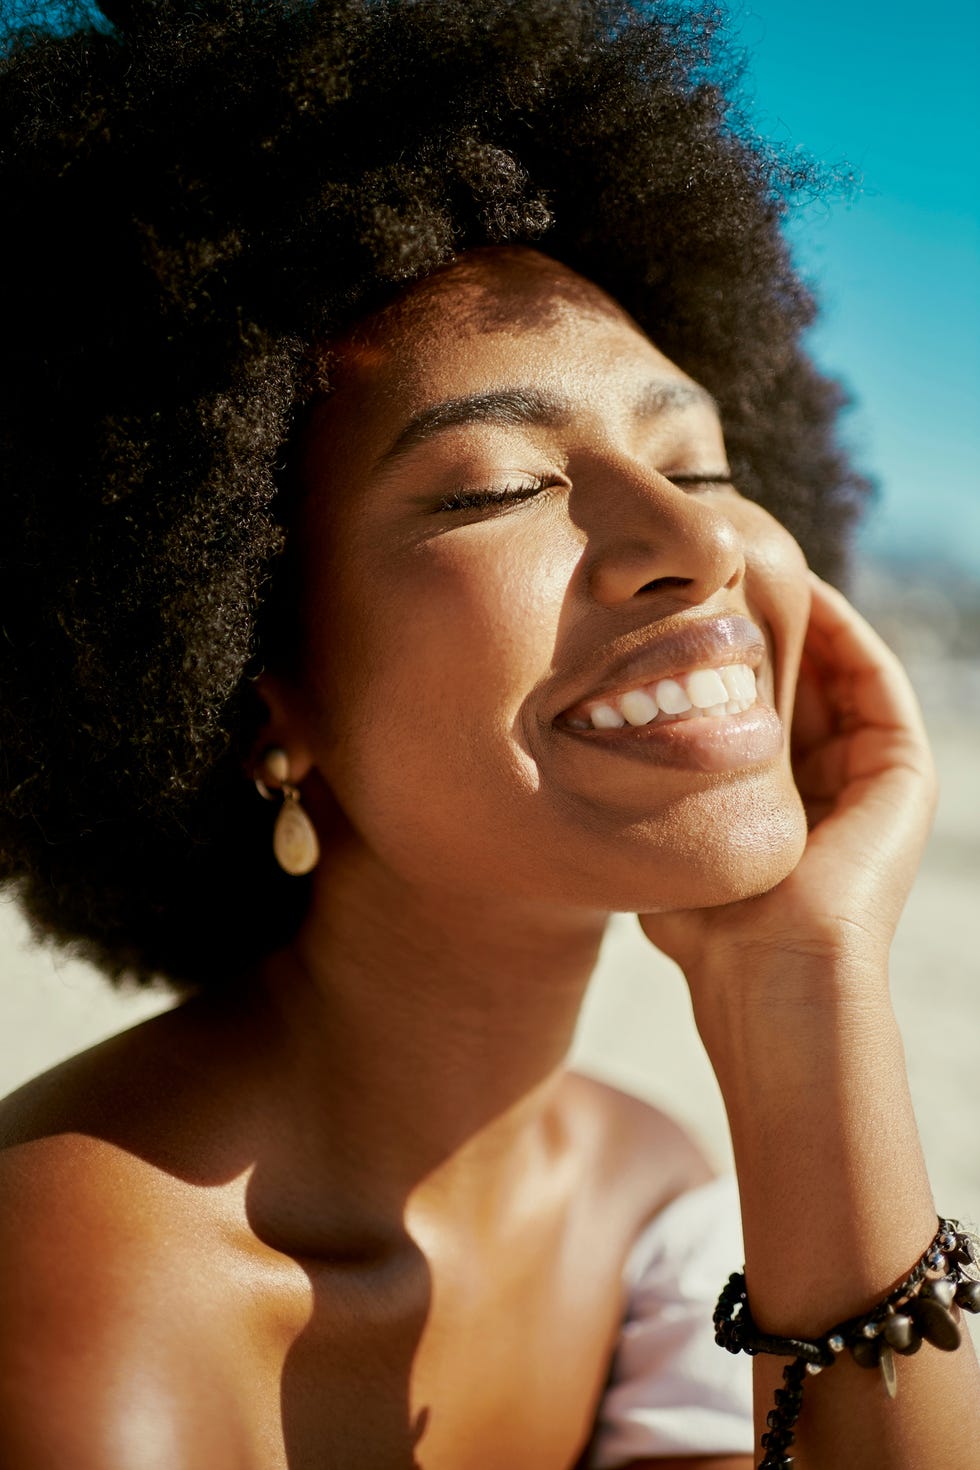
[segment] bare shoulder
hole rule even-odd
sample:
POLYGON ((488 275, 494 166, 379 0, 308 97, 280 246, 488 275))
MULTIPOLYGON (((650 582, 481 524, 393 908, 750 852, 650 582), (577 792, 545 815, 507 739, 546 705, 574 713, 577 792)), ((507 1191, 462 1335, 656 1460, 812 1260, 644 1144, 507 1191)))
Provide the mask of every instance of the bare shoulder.
POLYGON ((561 1100, 570 1127, 574 1127, 594 1157, 602 1189, 626 1196, 639 1221, 649 1218, 678 1195, 709 1180, 714 1172, 699 1145, 678 1121, 653 1105, 598 1080, 576 1072, 568 1072, 563 1080, 561 1100))
MULTIPOLYGON (((70 1463, 76 1470, 195 1469, 228 1465, 202 1394, 202 1374, 216 1378, 210 1364, 223 1360, 202 1350, 213 1329, 203 1305, 215 1299, 190 1232, 181 1247, 182 1221, 166 1183, 151 1166, 100 1140, 61 1134, 16 1145, 0 1153, 0 1460, 23 1470, 70 1463)), ((223 1384, 210 1382, 211 1399, 222 1395, 223 1384)))
POLYGON ((151 1425, 156 1424, 168 1443, 158 1460, 179 1469, 202 1463, 183 1451, 184 1428, 168 1407, 193 1401, 188 1392, 190 1365, 198 1366, 199 1352, 189 1333, 186 1291, 171 1292, 177 1278, 171 1253, 161 1249, 161 1227, 147 1226, 154 1213, 161 1219, 159 1193, 146 1179, 147 1166, 137 1167, 111 1146, 63 1136, 18 1145, 0 1156, 0 1462, 28 1469, 68 1463, 80 1470, 127 1470, 128 1465, 156 1466, 151 1425), (140 1445, 130 1442, 138 1424, 140 1445))
MULTIPOLYGON (((113 1107, 125 1114, 127 1095, 110 1050, 78 1059, 33 1082, 0 1105, 0 1462, 26 1470, 64 1463, 80 1470, 117 1470, 239 1466, 218 1438, 202 1380, 222 1358, 205 1350, 220 1284, 202 1249, 208 1218, 191 1201, 203 1192, 170 1171, 148 1145, 141 1152, 127 1145, 125 1117, 118 1118, 118 1138, 108 1124, 113 1107)), ((212 1402, 221 1400, 224 1386, 215 1380, 206 1386, 212 1402)))

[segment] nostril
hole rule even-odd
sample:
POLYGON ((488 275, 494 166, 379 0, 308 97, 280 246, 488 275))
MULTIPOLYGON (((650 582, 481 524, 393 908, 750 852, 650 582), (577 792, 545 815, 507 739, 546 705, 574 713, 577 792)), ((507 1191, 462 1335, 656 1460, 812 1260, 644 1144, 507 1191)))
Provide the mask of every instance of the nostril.
POLYGON ((666 576, 650 581, 638 589, 638 593, 655 592, 675 588, 681 588, 691 586, 693 578, 686 578, 670 576, 666 576))

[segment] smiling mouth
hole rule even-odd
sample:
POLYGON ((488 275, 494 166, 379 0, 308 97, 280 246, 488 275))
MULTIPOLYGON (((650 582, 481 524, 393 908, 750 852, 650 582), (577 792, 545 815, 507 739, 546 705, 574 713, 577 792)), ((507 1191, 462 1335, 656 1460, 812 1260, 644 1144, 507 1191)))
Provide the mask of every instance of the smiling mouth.
POLYGON ((629 689, 617 694, 583 702, 564 713, 558 722, 566 728, 579 731, 613 731, 630 727, 659 726, 697 719, 724 720, 749 711, 757 702, 756 674, 746 663, 736 663, 714 668, 700 668, 629 689))

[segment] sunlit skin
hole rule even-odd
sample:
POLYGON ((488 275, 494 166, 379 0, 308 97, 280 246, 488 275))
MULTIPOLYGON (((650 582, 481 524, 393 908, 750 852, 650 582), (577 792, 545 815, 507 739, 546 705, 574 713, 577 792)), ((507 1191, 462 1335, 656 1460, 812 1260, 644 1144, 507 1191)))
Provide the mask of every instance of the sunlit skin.
MULTIPOLYGON (((681 964, 731 1121, 742 1200, 747 1272, 758 1320, 775 1331, 815 1332, 879 1298, 921 1252, 935 1226, 887 990, 887 948, 928 827, 934 785, 920 717, 898 664, 840 596, 812 578, 788 533, 730 484, 721 425, 712 402, 597 288, 534 251, 491 250, 466 257, 325 349, 334 388, 311 412, 300 448, 295 560, 300 633, 268 655, 259 690, 269 711, 247 774, 280 746, 322 843, 308 915, 293 944, 260 963, 229 998, 192 1002, 49 1074, 4 1106, 0 1211, 0 1314, 26 1349, 6 1368, 24 1405, 22 1470, 55 1464, 65 1442, 43 1409, 55 1378, 77 1470, 291 1470, 328 1464, 424 1470, 571 1470, 587 1439, 622 1314, 621 1267, 644 1221, 710 1172, 695 1147, 661 1114, 565 1071, 565 1056, 609 912, 638 912, 647 935, 681 964), (725 665, 741 650, 758 665, 759 707, 727 718, 607 733, 570 726, 567 712, 637 680, 725 665)), ((976 1362, 968 1348, 906 1361, 895 1406, 846 1362, 813 1385, 801 1438, 803 1470, 920 1470, 929 1462, 966 1467, 976 1424, 976 1362), (962 1406, 937 1431, 939 1398, 962 1406)), ((745 1457, 649 1461, 663 1470, 749 1470, 745 1457)), ((774 1370, 760 1366, 762 1430, 774 1370)))
POLYGON ((694 387, 608 299, 542 257, 526 252, 490 252, 420 288, 410 310, 395 311, 339 348, 338 389, 313 419, 303 473, 308 495, 301 517, 305 577, 303 677, 289 749, 325 826, 328 790, 371 853, 399 879, 450 890, 557 920, 563 910, 643 910, 716 903, 773 886, 798 860, 805 830, 785 742, 759 761, 720 761, 720 770, 700 773, 697 753, 673 766, 613 757, 562 730, 555 720, 628 651, 737 613, 756 622, 771 649, 759 677, 764 699, 788 722, 810 597, 802 556, 784 529, 730 485, 695 482, 727 471, 718 415, 707 397, 675 392, 694 387), (465 422, 441 427, 386 458, 407 420, 442 404, 504 391, 553 399, 565 412, 535 423, 465 422), (449 498, 470 492, 535 489, 537 494, 484 508, 439 509, 449 498), (484 303, 492 290, 496 311, 488 324, 484 303))

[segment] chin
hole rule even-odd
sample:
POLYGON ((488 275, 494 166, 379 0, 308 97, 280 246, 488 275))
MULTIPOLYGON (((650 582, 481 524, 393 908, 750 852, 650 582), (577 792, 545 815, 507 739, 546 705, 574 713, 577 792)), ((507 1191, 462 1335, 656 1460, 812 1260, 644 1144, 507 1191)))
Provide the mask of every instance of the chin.
POLYGON ((629 872, 611 908, 615 911, 653 913, 722 906, 755 897, 773 889, 794 871, 804 853, 808 834, 804 811, 794 791, 793 800, 759 807, 743 821, 684 823, 682 831, 670 832, 633 829, 629 835, 629 872))
POLYGON ((802 840, 793 844, 782 845, 778 851, 760 855, 757 860, 706 884, 700 900, 689 903, 684 907, 717 907, 750 899, 769 892, 790 875, 799 863, 805 848, 805 832, 802 840))

